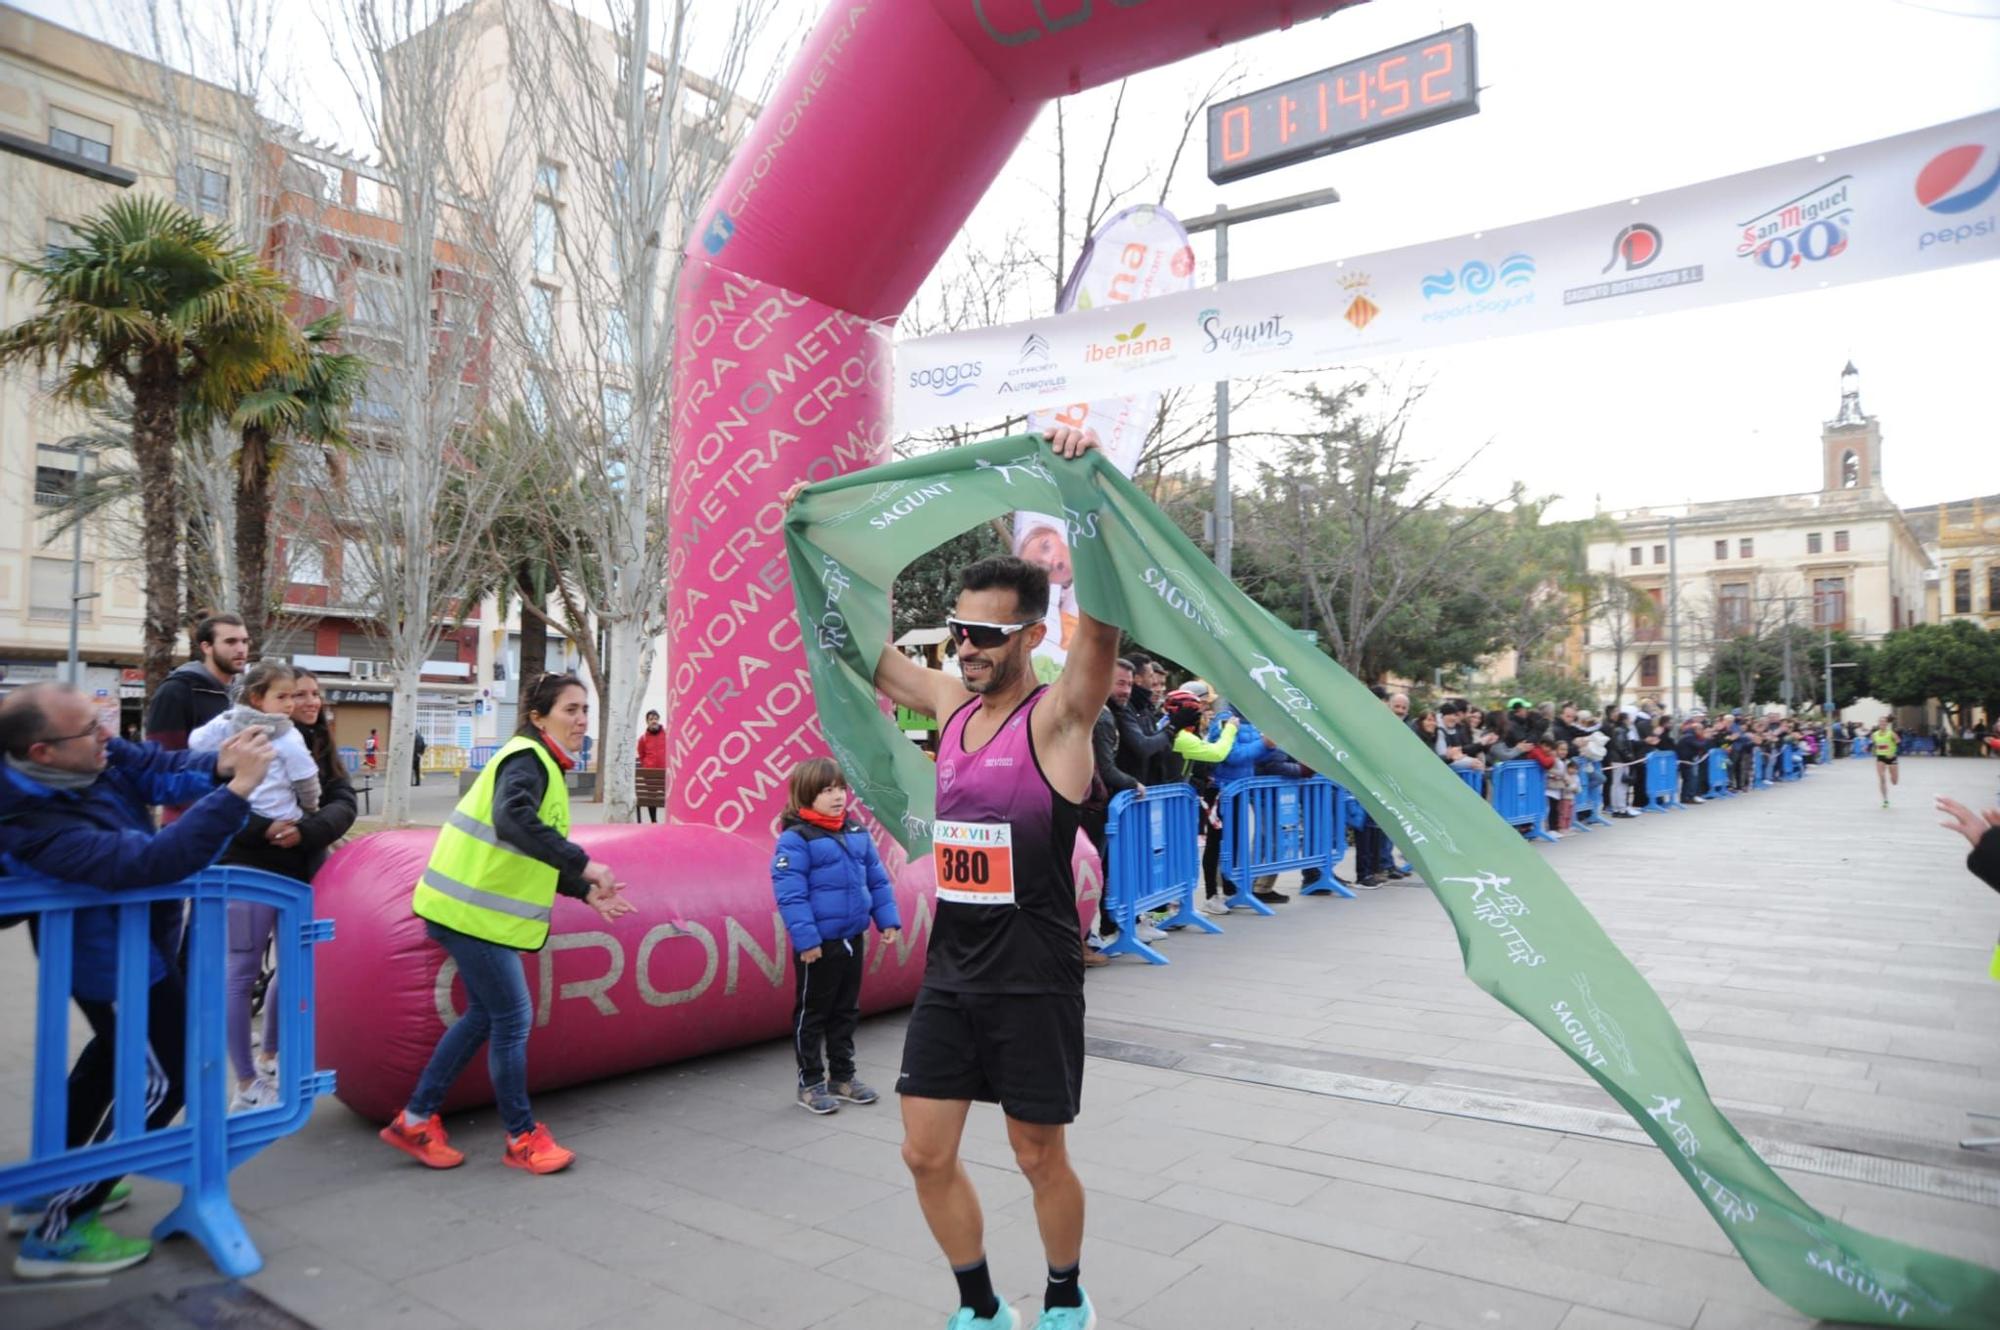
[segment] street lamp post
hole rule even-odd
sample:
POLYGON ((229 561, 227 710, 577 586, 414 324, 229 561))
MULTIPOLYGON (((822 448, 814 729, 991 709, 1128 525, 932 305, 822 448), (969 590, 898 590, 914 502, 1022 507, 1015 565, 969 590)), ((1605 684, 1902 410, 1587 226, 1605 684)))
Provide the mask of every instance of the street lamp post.
MULTIPOLYGON (((66 665, 66 676, 71 686, 82 689, 83 675, 80 659, 80 618, 83 601, 96 598, 98 593, 83 593, 81 575, 83 530, 84 523, 81 514, 76 514, 72 530, 72 555, 70 609, 66 665)), ((80 497, 90 451, 83 443, 73 442, 63 447, 74 455, 76 462, 72 483, 72 499, 80 497)))
MULTIPOLYGON (((1218 205, 1210 216, 1187 222, 1184 229, 1191 235, 1208 229, 1215 232, 1215 275, 1217 287, 1228 281, 1228 233, 1230 227, 1340 201, 1336 189, 1326 188, 1233 209, 1218 205)), ((1216 423, 1216 449, 1214 515, 1216 566, 1226 580, 1232 575, 1233 517, 1229 478, 1229 381, 1225 379, 1215 383, 1216 423)))

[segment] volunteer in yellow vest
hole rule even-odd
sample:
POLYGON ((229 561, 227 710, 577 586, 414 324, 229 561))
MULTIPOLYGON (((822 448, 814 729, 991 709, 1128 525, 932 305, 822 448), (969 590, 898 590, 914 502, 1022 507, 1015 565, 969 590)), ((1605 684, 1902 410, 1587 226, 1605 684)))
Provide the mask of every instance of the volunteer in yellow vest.
POLYGON ((587 693, 574 674, 547 674, 528 686, 523 702, 527 718, 513 738, 496 752, 449 818, 415 891, 412 911, 426 921, 426 932, 454 959, 468 998, 465 1012, 441 1038, 405 1109, 379 1136, 432 1168, 456 1167, 464 1155, 449 1145, 438 1114, 446 1093, 484 1043, 497 1104, 507 1135, 504 1163, 536 1174, 558 1172, 574 1160, 533 1117, 526 1089, 525 1053, 533 1011, 520 953, 539 950, 546 942, 552 905, 558 893, 584 900, 608 921, 634 910, 609 868, 568 839, 569 803, 565 777, 588 729, 587 693))
POLYGON ((1899 747, 1899 739, 1888 717, 1884 717, 1869 737, 1876 759, 1876 769, 1884 808, 1890 807, 1889 786, 1900 783, 1897 762, 1899 747))

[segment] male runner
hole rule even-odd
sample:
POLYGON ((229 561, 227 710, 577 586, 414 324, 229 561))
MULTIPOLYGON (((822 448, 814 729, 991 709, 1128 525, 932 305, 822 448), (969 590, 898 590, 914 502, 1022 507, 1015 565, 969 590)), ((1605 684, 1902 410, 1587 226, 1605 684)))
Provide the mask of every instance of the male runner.
MULTIPOLYGON (((959 1158, 959 1141, 973 1099, 1001 1105, 1017 1163, 1030 1184, 1049 1269, 1044 1309, 1035 1330, 1092 1330, 1097 1317, 1078 1280, 1085 1197, 1066 1153, 1065 1127, 1078 1113, 1084 1054, 1083 954, 1071 858, 1093 772, 1092 728, 1110 693, 1120 631, 1081 614, 1061 675, 1051 686, 1038 684, 1029 656, 1042 640, 1050 587, 1046 571, 1015 557, 982 560, 964 569, 950 630, 963 677, 925 669, 892 648, 883 650, 873 681, 894 702, 944 721, 937 759, 938 796, 933 833, 939 894, 923 984, 910 1018, 898 1087, 905 1130, 903 1150, 926 1220, 958 1279, 961 1304, 947 1330, 1014 1330, 1020 1319, 994 1292, 985 1259, 980 1202, 959 1158)), ((1059 457, 1074 458, 1097 445, 1094 435, 1058 427, 1047 435, 1059 457)))
POLYGON ((1884 716, 1869 737, 1876 759, 1876 771, 1884 809, 1890 806, 1889 786, 1899 784, 1899 771, 1897 763, 1899 748, 1899 738, 1888 716, 1884 716))

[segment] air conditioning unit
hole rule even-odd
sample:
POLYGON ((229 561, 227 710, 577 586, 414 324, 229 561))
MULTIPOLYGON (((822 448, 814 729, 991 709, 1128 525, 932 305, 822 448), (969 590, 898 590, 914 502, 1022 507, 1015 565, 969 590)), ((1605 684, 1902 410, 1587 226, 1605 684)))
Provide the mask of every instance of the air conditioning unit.
POLYGON ((355 659, 351 661, 350 673, 353 679, 357 681, 371 681, 377 678, 381 663, 373 660, 355 659))

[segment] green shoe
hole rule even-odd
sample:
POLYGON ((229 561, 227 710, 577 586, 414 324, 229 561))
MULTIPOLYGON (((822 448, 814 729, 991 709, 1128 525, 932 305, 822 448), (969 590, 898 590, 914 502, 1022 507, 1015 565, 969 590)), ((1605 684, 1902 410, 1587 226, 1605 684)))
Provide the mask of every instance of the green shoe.
POLYGON ((104 1227, 95 1213, 72 1222, 62 1237, 51 1242, 31 1233, 24 1240, 13 1267, 16 1278, 31 1280, 108 1275, 143 1262, 153 1249, 150 1240, 126 1237, 104 1227))
MULTIPOLYGON (((21 1236, 35 1231, 40 1225, 49 1197, 44 1196, 20 1201, 12 1209, 7 1224, 7 1233, 12 1236, 21 1236)), ((99 1210, 99 1214, 107 1214, 121 1209, 128 1205, 132 1196, 132 1186, 128 1180, 122 1179, 116 1183, 99 1210)))

